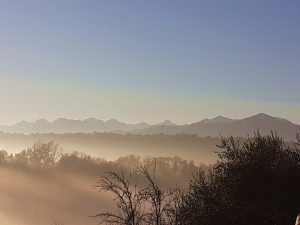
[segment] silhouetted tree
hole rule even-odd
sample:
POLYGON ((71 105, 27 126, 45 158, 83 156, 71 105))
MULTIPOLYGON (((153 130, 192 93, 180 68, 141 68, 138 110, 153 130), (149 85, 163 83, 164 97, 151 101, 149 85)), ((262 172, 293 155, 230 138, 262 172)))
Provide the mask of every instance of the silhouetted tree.
POLYGON ((219 224, 234 225, 241 224, 248 225, 272 225, 293 224, 299 208, 300 196, 300 152, 296 144, 294 148, 286 146, 283 140, 276 135, 264 136, 257 134, 252 138, 244 140, 237 140, 232 137, 228 139, 222 139, 222 143, 219 147, 223 149, 219 154, 220 159, 215 165, 213 169, 207 176, 202 172, 193 178, 190 185, 190 192, 186 195, 180 210, 181 224, 188 224, 192 225, 196 224, 215 225, 219 224))
POLYGON ((146 167, 139 167, 136 172, 137 173, 141 174, 146 181, 145 187, 139 186, 131 183, 132 174, 130 173, 128 177, 125 176, 123 172, 119 173, 113 172, 109 172, 101 179, 96 187, 98 190, 110 192, 115 196, 114 200, 119 211, 115 213, 109 212, 102 212, 96 215, 100 220, 100 224, 109 224, 132 225, 173 225, 176 220, 177 222, 180 195, 179 197, 179 189, 167 191, 163 190, 155 179, 155 175, 152 176, 146 167))
POLYGON ((146 197, 144 189, 138 188, 137 185, 132 186, 131 179, 131 172, 127 178, 123 172, 119 173, 121 174, 111 171, 110 171, 99 181, 96 187, 99 191, 103 191, 110 192, 114 195, 114 199, 117 205, 119 211, 116 213, 106 212, 95 215, 100 219, 100 224, 109 224, 140 225, 144 221, 146 214, 144 204, 146 197))
POLYGON ((169 199, 167 204, 166 207, 165 214, 165 218, 166 224, 171 225, 179 225, 181 220, 181 212, 180 210, 183 203, 184 193, 184 191, 178 187, 176 189, 172 190, 171 189, 171 194, 169 195, 169 199))
POLYGON ((155 176, 156 172, 156 169, 154 169, 152 176, 146 166, 138 168, 138 172, 142 174, 146 179, 147 185, 144 191, 147 203, 149 203, 147 217, 147 223, 155 225, 163 225, 170 224, 170 222, 174 220, 175 217, 173 208, 178 200, 174 197, 180 189, 171 190, 167 191, 162 189, 157 181, 155 176))

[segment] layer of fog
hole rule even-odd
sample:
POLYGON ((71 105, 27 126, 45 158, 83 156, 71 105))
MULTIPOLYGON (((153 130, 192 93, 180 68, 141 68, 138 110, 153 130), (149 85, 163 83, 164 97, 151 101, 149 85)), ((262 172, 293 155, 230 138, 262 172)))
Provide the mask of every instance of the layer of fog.
POLYGON ((52 225, 55 221, 68 225, 97 224, 96 220, 90 217, 100 211, 109 210, 112 204, 111 197, 107 194, 97 192, 92 186, 96 181, 97 177, 91 177, 76 175, 72 175, 64 173, 42 172, 44 173, 23 171, 19 169, 13 169, 1 168, 0 173, 0 224, 11 225, 52 225))
POLYGON ((0 149, 4 149, 11 153, 19 152, 31 145, 38 140, 45 141, 43 142, 53 141, 60 145, 66 153, 76 151, 83 152, 90 155, 103 158, 109 160, 115 160, 121 156, 134 155, 139 155, 143 157, 168 157, 179 156, 185 159, 194 161, 197 163, 202 163, 209 164, 215 162, 217 155, 214 153, 219 149, 215 146, 220 143, 220 138, 202 138, 191 135, 178 135, 174 136, 162 135, 125 135, 105 133, 101 134, 94 133, 96 134, 35 134, 31 135, 15 134, 0 134, 0 149))

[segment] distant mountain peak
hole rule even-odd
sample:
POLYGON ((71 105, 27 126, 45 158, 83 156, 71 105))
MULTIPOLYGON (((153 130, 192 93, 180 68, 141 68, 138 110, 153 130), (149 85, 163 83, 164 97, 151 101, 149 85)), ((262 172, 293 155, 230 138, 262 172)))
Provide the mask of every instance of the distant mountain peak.
POLYGON ((149 126, 149 124, 145 122, 141 122, 136 125, 142 125, 149 126))
POLYGON ((234 119, 226 118, 228 117, 219 116, 217 117, 216 117, 212 119, 205 119, 201 121, 200 122, 200 123, 211 124, 227 123, 235 121, 234 119))
POLYGON ((82 121, 84 122, 93 123, 103 122, 103 121, 93 117, 89 118, 86 119, 82 121))
POLYGON ((247 120, 258 120, 263 121, 263 120, 267 121, 266 120, 279 121, 291 124, 294 124, 291 121, 280 117, 276 117, 263 113, 259 113, 251 117, 247 118, 244 119, 247 120))
POLYGON ((264 113, 259 113, 255 115, 244 119, 259 119, 263 120, 268 119, 278 119, 287 121, 289 120, 283 119, 279 117, 272 116, 264 113))
POLYGON ((139 134, 159 134, 161 133, 171 135, 182 134, 186 134, 197 135, 201 137, 219 137, 221 133, 223 137, 235 136, 236 137, 244 137, 250 135, 259 130, 262 135, 266 135, 271 133, 272 131, 276 132, 283 138, 287 140, 294 140, 297 132, 300 132, 300 125, 294 124, 287 120, 280 118, 271 116, 263 113, 258 114, 248 118, 240 119, 235 120, 221 116, 216 117, 212 119, 206 119, 199 122, 188 125, 180 125, 172 127, 170 126, 158 126, 154 125, 149 128, 135 132, 139 134))
POLYGON ((39 119, 34 122, 40 124, 50 123, 45 119, 39 119))
POLYGON ((104 123, 110 124, 123 123, 121 122, 116 119, 113 118, 109 120, 104 123))
POLYGON ((174 126, 178 125, 169 120, 165 120, 162 122, 154 125, 157 126, 174 126))
POLYGON ((259 113, 251 117, 254 118, 264 118, 262 119, 267 118, 276 118, 274 117, 264 113, 259 113))
POLYGON ((222 116, 218 116, 214 118, 213 119, 213 120, 224 121, 233 121, 233 119, 226 117, 222 116))

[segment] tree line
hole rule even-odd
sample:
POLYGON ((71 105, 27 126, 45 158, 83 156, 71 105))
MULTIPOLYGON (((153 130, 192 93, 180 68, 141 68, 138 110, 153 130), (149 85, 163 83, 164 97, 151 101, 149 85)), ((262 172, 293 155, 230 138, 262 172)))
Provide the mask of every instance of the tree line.
MULTIPOLYGON (((150 169, 157 168, 157 172, 156 177, 164 187, 169 187, 177 183, 181 183, 185 187, 187 187, 191 174, 197 172, 200 167, 205 170, 208 170, 209 166, 203 165, 197 165, 192 161, 185 160, 177 156, 171 157, 142 157, 134 155, 123 156, 113 161, 106 160, 102 158, 90 156, 90 155, 76 151, 71 153, 64 152, 62 148, 53 141, 49 142, 38 141, 30 147, 14 154, 10 154, 5 150, 0 150, 0 167, 8 167, 39 172, 53 171, 75 173, 82 173, 86 175, 99 177, 105 175, 105 171, 130 171, 132 172, 138 167, 144 166, 150 169)), ((137 177, 141 175, 133 173, 134 177, 137 177)))

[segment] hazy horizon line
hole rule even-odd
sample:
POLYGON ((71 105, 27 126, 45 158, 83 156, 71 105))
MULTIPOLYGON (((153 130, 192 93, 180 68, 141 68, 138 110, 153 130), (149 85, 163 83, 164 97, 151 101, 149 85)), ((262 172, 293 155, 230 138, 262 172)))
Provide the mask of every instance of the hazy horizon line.
POLYGON ((211 120, 216 119, 221 117, 224 118, 234 120, 240 120, 248 118, 259 115, 266 115, 271 117, 284 119, 298 125, 299 123, 296 122, 288 118, 273 115, 262 112, 258 113, 245 116, 241 116, 237 118, 231 118, 233 117, 218 115, 220 116, 214 116, 207 118, 207 117, 194 121, 184 123, 180 123, 170 119, 166 119, 159 121, 151 122, 143 121, 127 122, 116 118, 104 119, 100 119, 97 117, 92 116, 90 117, 77 118, 67 117, 58 117, 55 119, 40 118, 33 120, 26 120, 26 119, 7 124, 0 124, 0 126, 13 126, 19 123, 25 122, 28 123, 34 123, 39 121, 40 120, 44 120, 49 123, 53 123, 58 120, 63 119, 77 121, 81 121, 83 122, 90 119, 94 119, 106 123, 115 120, 115 121, 129 125, 134 125, 138 124, 145 123, 150 126, 151 126, 166 122, 170 122, 175 124, 178 125, 188 125, 193 123, 197 123, 206 120, 211 120))

